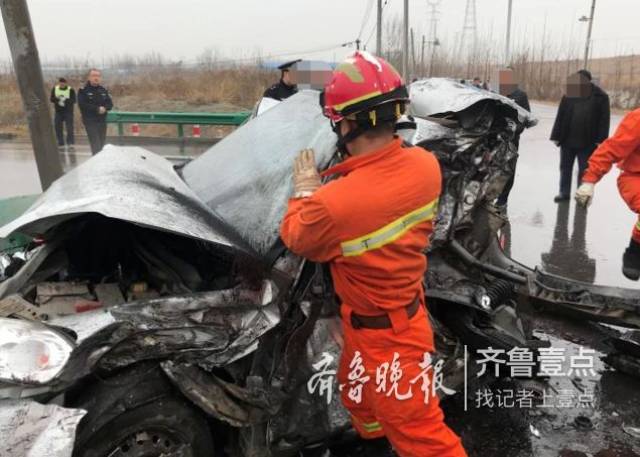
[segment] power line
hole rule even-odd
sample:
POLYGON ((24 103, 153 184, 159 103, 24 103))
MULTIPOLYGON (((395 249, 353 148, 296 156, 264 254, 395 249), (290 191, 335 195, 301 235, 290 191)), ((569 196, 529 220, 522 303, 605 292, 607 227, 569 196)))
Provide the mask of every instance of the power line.
POLYGON ((358 35, 358 39, 362 38, 362 34, 371 14, 371 12, 373 8, 373 1, 375 0, 369 0, 366 8, 360 30, 358 35))
MULTIPOLYGON (((364 41, 364 45, 367 46, 376 30, 377 24, 374 22, 367 40, 364 41)), ((382 6, 382 12, 384 12, 384 9, 389 2, 389 0, 385 0, 384 4, 382 6)))
POLYGON ((249 62, 257 60, 263 60, 284 57, 315 54, 332 50, 352 44, 354 42, 348 42, 344 43, 341 43, 325 47, 302 51, 290 51, 279 53, 274 53, 263 56, 256 56, 243 58, 231 59, 215 60, 213 63, 217 64, 222 63, 234 63, 249 62))

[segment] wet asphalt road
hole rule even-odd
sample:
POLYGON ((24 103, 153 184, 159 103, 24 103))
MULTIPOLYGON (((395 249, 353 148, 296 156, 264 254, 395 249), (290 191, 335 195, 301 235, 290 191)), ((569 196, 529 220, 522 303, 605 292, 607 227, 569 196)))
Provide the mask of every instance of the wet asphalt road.
MULTIPOLYGON (((556 110, 555 106, 533 103, 533 112, 540 119, 539 125, 523 133, 515 184, 509 201, 508 214, 510 221, 510 251, 513 258, 529 266, 542 266, 548 271, 578 280, 620 287, 638 288, 638 283, 626 280, 621 273, 621 255, 627 244, 635 218, 618 195, 616 184, 617 171, 613 170, 596 188, 595 201, 588 211, 577 209, 573 202, 557 205, 552 201, 558 190, 559 151, 548 139, 556 110)), ((448 420, 462 438, 471 457, 585 457, 625 457, 640 456, 640 436, 633 436, 633 427, 640 427, 640 381, 608 369, 597 359, 595 376, 554 378, 545 388, 553 392, 593 393, 593 405, 588 407, 520 408, 475 408, 474 392, 469 393, 469 411, 464 411, 463 398, 459 395, 443 403, 448 420)), ((605 339, 614 330, 598 325, 576 322, 528 311, 525 316, 540 338, 551 340, 552 346, 566 348, 567 354, 576 353, 583 346, 595 349, 598 355, 606 351, 605 339)), ((29 144, 0 143, 0 198, 40 192, 40 188, 29 144)), ((89 157, 87 148, 80 147, 76 156, 65 155, 65 167, 71 167, 89 157)), ((155 152, 178 155, 177 151, 151 146, 155 152)), ((507 382, 494 387, 506 390, 520 388, 507 382)), ((622 117, 613 114, 611 133, 622 117)))

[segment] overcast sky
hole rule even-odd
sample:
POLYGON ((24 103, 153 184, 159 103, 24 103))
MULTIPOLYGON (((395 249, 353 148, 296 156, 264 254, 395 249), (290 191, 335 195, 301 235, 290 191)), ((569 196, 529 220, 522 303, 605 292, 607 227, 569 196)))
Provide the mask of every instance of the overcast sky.
MULTIPOLYGON (((375 0, 89 0, 28 0, 41 57, 44 61, 68 57, 100 64, 111 57, 124 54, 139 55, 157 52, 169 59, 192 61, 206 48, 215 48, 225 57, 245 56, 258 52, 267 55, 277 54, 324 59, 342 58, 349 50, 335 46, 355 39, 360 34, 363 41, 370 37, 369 48, 374 48, 375 0), (363 21, 369 8, 371 13, 363 28, 363 21)), ((545 27, 549 41, 561 49, 568 49, 570 43, 577 49, 582 48, 586 34, 586 23, 577 21, 580 16, 589 14, 591 0, 513 0, 513 34, 518 43, 532 43, 539 40, 545 27)), ((594 56, 640 52, 640 0, 598 0, 593 31, 594 56)), ((498 47, 504 47, 507 0, 476 0, 478 33, 488 38, 498 47)), ((440 0, 439 39, 449 43, 459 37, 463 22, 466 0, 440 0)), ((410 0, 411 24, 419 34, 428 32, 427 0, 410 0)), ((385 17, 401 16, 403 0, 386 0, 385 17)), ((10 58, 6 39, 0 39, 0 59, 10 58)))

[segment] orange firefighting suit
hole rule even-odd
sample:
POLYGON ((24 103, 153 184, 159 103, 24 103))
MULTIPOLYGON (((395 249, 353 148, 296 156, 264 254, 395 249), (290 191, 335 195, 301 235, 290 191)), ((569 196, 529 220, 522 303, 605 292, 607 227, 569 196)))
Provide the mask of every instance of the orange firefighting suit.
POLYGON ((324 185, 309 198, 291 199, 281 227, 281 236, 285 244, 295 253, 317 262, 329 262, 336 291, 342 302, 341 310, 344 333, 344 345, 338 375, 343 403, 351 414, 353 425, 364 439, 387 437, 401 457, 453 457, 466 456, 459 439, 446 425, 438 400, 428 387, 425 397, 421 366, 425 353, 434 352, 433 334, 423 305, 410 320, 405 308, 418 298, 424 306, 422 282, 426 267, 424 251, 428 244, 441 187, 441 174, 436 157, 419 147, 403 148, 399 138, 382 148, 365 155, 351 157, 323 174, 342 176, 324 185), (362 315, 388 315, 394 327, 387 329, 352 328, 350 318, 352 312, 362 315), (361 397, 357 395, 360 383, 361 397), (394 353, 398 354, 394 365, 394 353))
POLYGON ((639 215, 639 219, 634 227, 632 234, 633 240, 640 244, 640 109, 636 109, 625 116, 618 127, 614 135, 603 142, 594 152, 589 161, 588 167, 581 181, 596 184, 610 169, 616 162, 622 171, 618 178, 618 189, 623 199, 632 211, 639 215))

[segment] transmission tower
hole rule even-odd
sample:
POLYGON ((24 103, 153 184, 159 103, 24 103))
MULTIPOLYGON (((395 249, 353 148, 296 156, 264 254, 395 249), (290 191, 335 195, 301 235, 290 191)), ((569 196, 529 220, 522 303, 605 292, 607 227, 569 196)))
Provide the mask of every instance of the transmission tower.
POLYGON ((433 68, 437 47, 440 45, 437 32, 440 11, 438 10, 441 0, 428 0, 429 12, 429 33, 427 41, 430 49, 429 66, 429 77, 433 76, 433 68))
POLYGON ((476 4, 476 0, 467 0, 465 10, 465 15, 460 41, 460 49, 461 55, 467 56, 471 56, 475 54, 475 49, 477 41, 477 27, 476 4))

